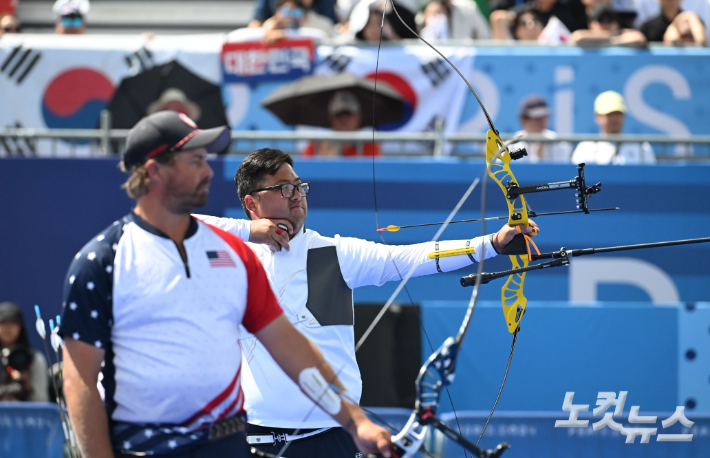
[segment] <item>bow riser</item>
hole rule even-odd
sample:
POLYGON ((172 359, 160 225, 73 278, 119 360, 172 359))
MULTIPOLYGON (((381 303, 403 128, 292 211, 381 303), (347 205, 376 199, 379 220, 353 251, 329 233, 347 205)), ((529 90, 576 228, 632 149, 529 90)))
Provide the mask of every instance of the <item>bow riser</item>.
POLYGON ((419 452, 425 441, 429 430, 428 426, 422 425, 419 421, 419 416, 416 410, 411 415, 407 423, 401 432, 391 438, 394 445, 392 452, 394 458, 412 458, 415 454, 419 452))
MULTIPOLYGON (((506 196, 506 201, 509 212, 508 224, 512 226, 516 225, 529 226, 529 209, 522 193, 516 194, 510 198, 509 188, 512 183, 517 186, 518 182, 510 168, 510 163, 513 158, 510 152, 496 133, 488 129, 486 147, 486 162, 490 170, 489 176, 495 181, 506 196)), ((501 291, 502 306, 507 327, 510 333, 515 332, 524 313, 527 301, 524 295, 524 289, 525 273, 510 275, 501 291)), ((527 267, 529 260, 527 255, 509 255, 513 270, 522 267, 527 267)))
MULTIPOLYGON (((492 130, 487 130, 486 155, 486 162, 490 169, 489 175, 499 186, 505 195, 508 195, 507 183, 517 183, 517 180, 510 168, 511 154, 509 150, 503 143, 497 134, 492 130), (496 162, 490 163, 499 159, 500 163, 496 162)), ((523 195, 520 194, 510 199, 506 198, 509 214, 508 224, 512 226, 517 225, 528 226, 528 207, 523 195)))

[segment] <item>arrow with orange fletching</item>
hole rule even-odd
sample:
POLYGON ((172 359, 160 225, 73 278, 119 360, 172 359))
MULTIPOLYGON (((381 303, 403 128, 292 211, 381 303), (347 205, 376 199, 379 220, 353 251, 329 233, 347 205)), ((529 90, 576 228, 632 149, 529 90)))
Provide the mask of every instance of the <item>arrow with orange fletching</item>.
MULTIPOLYGON (((431 223, 412 225, 400 226, 390 225, 386 227, 377 229, 377 231, 383 231, 396 232, 401 229, 419 227, 439 225, 446 224, 443 222, 438 222, 436 223, 431 223)), ((566 214, 575 213, 586 213, 582 210, 573 210, 571 211, 552 212, 542 213, 537 213, 533 211, 528 211, 528 217, 533 218, 543 216, 566 214)), ((509 219, 508 215, 507 216, 491 217, 486 218, 450 221, 449 224, 472 222, 489 221, 494 220, 509 219)), ((589 212, 619 210, 619 207, 612 207, 614 208, 589 209, 589 212)))

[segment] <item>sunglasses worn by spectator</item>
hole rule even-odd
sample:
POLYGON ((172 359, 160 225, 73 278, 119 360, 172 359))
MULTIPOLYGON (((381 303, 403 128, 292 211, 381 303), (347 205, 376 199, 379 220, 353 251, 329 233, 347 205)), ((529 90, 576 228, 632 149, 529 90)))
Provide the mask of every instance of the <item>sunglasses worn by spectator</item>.
POLYGON ((63 28, 68 29, 78 29, 82 27, 83 21, 83 17, 76 15, 70 15, 61 17, 63 28))
POLYGON ((21 29, 19 26, 7 26, 2 29, 4 33, 19 33, 21 29))
POLYGON ((261 191, 280 190, 282 197, 287 198, 293 197, 295 189, 298 189, 299 194, 303 197, 307 196, 310 191, 310 182, 306 182, 296 185, 288 183, 254 190, 250 193, 260 192, 261 191))
POLYGON ((286 17, 290 17, 295 19, 296 20, 300 20, 303 16, 303 11, 302 9, 297 7, 295 8, 291 8, 287 6, 283 6, 280 10, 281 14, 282 14, 286 17))

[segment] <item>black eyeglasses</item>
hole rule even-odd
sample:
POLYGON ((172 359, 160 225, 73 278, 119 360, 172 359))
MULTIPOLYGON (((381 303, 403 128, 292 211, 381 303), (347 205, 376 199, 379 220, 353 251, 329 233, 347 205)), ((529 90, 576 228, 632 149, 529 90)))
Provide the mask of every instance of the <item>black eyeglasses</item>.
POLYGON ((21 30, 20 26, 5 26, 7 27, 3 27, 2 31, 5 33, 19 33, 21 30))
POLYGON ((293 197, 295 189, 298 189, 299 194, 304 197, 308 195, 310 191, 310 182, 305 182, 297 185, 292 184, 288 183, 254 190, 250 193, 253 193, 263 191, 275 190, 279 189, 281 193, 282 197, 287 198, 293 197))

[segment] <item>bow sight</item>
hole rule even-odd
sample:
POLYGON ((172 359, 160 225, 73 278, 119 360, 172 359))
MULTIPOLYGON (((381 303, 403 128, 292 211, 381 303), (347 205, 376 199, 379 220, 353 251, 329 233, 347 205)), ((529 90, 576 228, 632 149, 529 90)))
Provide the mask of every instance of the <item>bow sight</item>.
MULTIPOLYGON (((585 163, 580 163, 577 168, 578 174, 574 179, 567 181, 541 184, 524 186, 520 186, 515 182, 511 180, 505 184, 506 192, 506 196, 509 200, 513 201, 523 194, 568 189, 576 189, 577 208, 587 214, 591 212, 588 206, 588 196, 598 193, 601 189, 601 182, 589 187, 586 184, 584 171, 585 163)), ((525 149, 523 147, 521 156, 521 149, 510 153, 510 157, 514 160, 526 155, 525 149)), ((515 213, 510 219, 517 220, 523 219, 521 213, 515 213)))

